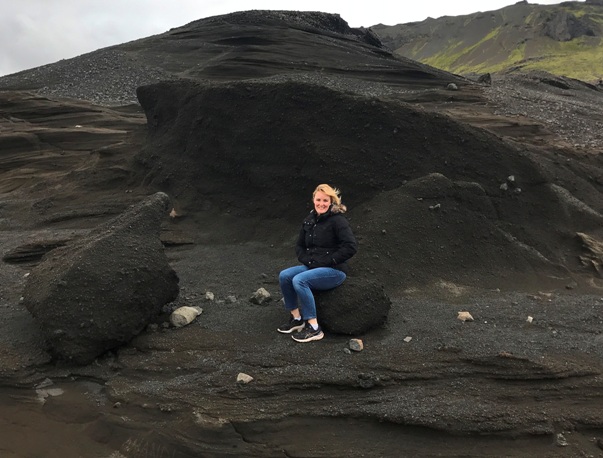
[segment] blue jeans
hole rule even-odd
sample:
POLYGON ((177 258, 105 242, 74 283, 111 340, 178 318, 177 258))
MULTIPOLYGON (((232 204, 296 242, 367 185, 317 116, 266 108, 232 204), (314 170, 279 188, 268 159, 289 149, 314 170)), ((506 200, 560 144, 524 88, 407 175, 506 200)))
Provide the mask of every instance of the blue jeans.
POLYGON ((339 270, 329 267, 322 267, 311 269, 304 265, 300 265, 285 269, 280 272, 279 279, 280 288, 283 295, 286 309, 290 311, 300 307, 302 318, 306 320, 317 318, 315 301, 312 290, 329 290, 341 285, 346 278, 346 274, 339 270))

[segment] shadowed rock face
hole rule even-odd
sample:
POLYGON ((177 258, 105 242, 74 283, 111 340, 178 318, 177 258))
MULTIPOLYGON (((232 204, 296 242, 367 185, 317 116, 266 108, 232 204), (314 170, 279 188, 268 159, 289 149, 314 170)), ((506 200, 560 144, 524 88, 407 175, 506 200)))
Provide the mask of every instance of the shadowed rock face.
MULTIPOLYGON (((149 135, 146 149, 137 156, 137 166, 146 183, 172 195, 180 208, 191 215, 214 211, 263 220, 280 218, 295 222, 316 182, 330 182, 345 190, 345 201, 352 204, 349 216, 365 245, 355 260, 358 271, 369 272, 386 280, 391 289, 444 277, 449 280, 499 287, 507 284, 569 281, 570 271, 583 269, 576 257, 568 259, 566 252, 578 249, 572 235, 579 229, 598 230, 603 217, 585 204, 568 211, 567 199, 547 186, 551 173, 563 173, 561 166, 552 168, 542 158, 488 133, 406 104, 337 91, 323 86, 292 81, 201 84, 190 80, 140 87, 138 93, 148 120, 149 135), (546 222, 554 213, 558 232, 549 231, 546 222)), ((588 182, 573 172, 574 191, 601 209, 602 195, 588 193, 588 182)))
POLYGON ((583 36, 594 36, 595 33, 588 23, 583 22, 574 15, 564 11, 560 11, 552 14, 548 22, 543 26, 543 34, 549 37, 556 41, 568 41, 583 36))
POLYGON ((95 229, 83 238, 51 252, 31 273, 24 292, 24 304, 36 319, 55 357, 81 364, 87 364, 106 351, 128 342, 148 325, 151 319, 158 315, 163 305, 174 300, 178 294, 178 277, 168 263, 159 240, 159 228, 161 220, 166 217, 169 198, 164 194, 156 194, 118 217, 95 229))

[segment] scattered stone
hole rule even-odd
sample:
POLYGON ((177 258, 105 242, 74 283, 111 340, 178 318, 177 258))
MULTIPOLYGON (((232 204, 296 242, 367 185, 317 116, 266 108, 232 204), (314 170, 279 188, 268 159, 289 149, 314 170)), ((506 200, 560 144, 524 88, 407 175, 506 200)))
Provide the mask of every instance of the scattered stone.
POLYGON ((507 177, 507 181, 510 183, 514 183, 515 181, 515 176, 513 175, 511 175, 507 177))
POLYGON ((113 408, 120 408, 121 406, 121 402, 118 401, 113 404, 113 408))
POLYGON ((173 219, 179 216, 175 209, 176 208, 172 208, 172 209, 169 214, 169 216, 173 219))
POLYGON ((499 357, 504 358, 513 358, 513 354, 509 352, 503 351, 501 351, 498 355, 499 357))
POLYGON ((214 301, 215 297, 213 292, 207 291, 205 294, 205 300, 208 301, 214 301))
POLYGON ((507 191, 508 189, 508 184, 506 183, 504 183, 500 185, 500 189, 503 191, 507 191))
POLYGON ((431 210, 437 210, 441 208, 441 204, 438 203, 438 204, 433 205, 428 208, 431 210))
POLYGON ((565 437, 562 433, 560 433, 556 435, 556 444, 561 447, 565 447, 569 445, 566 438, 565 437))
POLYGON ((412 341, 413 338, 410 336, 408 336, 403 339, 404 341, 404 342, 408 343, 412 341))
POLYGON ((488 85, 488 86, 492 84, 492 78, 490 73, 487 73, 480 75, 477 80, 477 82, 483 84, 488 85))
POLYGON ((458 314, 457 319, 458 319, 464 322, 467 321, 474 321, 474 319, 471 314, 467 311, 459 311, 458 314))
POLYGON ((526 321, 529 323, 532 323, 533 322, 533 318, 532 316, 528 316, 526 321))
POLYGON ((253 377, 247 374, 243 373, 239 373, 237 376, 237 382, 239 383, 246 384, 251 382, 252 380, 253 382, 253 377))
POLYGON ((175 327, 182 327, 191 323, 198 316, 202 313, 202 309, 198 307, 182 306, 175 310, 170 316, 170 323, 175 327))
POLYGON ((55 397, 60 396, 64 394, 63 390, 59 388, 46 388, 44 389, 36 389, 37 399, 37 400, 43 404, 45 403, 47 398, 50 397, 55 397))
POLYGON ((545 293, 539 292, 538 294, 534 295, 527 295, 528 298, 538 301, 543 301, 552 302, 552 293, 545 293))
POLYGON ((52 385, 53 385, 53 381, 49 378, 45 378, 45 379, 34 387, 37 389, 41 389, 46 388, 52 385))
POLYGON ((363 345, 363 341, 360 339, 351 339, 348 345, 350 350, 357 352, 358 352, 362 351, 364 347, 363 345))
POLYGON ((227 297, 226 295, 225 301, 228 303, 236 303, 237 301, 237 299, 235 295, 228 295, 227 297))
POLYGON ((343 350, 344 353, 348 354, 352 354, 352 351, 349 349, 351 348, 345 347, 343 350))
POLYGON ((458 90, 458 86, 454 83, 449 83, 447 86, 447 90, 453 91, 457 91, 458 90))
POLYGON ((271 300, 271 296, 269 292, 264 288, 262 288, 264 287, 260 288, 255 292, 253 294, 249 299, 252 303, 260 305, 271 300))

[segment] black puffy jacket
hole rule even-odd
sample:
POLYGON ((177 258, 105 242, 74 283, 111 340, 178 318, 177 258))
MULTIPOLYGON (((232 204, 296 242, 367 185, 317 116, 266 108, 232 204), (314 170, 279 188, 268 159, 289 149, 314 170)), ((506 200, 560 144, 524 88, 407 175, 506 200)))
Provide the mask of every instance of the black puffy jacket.
POLYGON ((330 209, 325 213, 319 216, 314 209, 304 220, 296 245, 296 253, 299 261, 310 268, 323 267, 332 267, 347 272, 347 262, 357 251, 357 243, 346 217, 341 213, 335 213, 330 209))

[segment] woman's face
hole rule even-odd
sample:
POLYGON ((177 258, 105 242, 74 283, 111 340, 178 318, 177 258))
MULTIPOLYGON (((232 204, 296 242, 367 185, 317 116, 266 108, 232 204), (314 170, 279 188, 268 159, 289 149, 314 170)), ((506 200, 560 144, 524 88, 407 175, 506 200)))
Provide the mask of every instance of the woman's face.
POLYGON ((315 210, 318 214, 322 214, 328 211, 331 204, 331 199, 328 195, 321 191, 317 191, 314 196, 313 201, 315 210))

